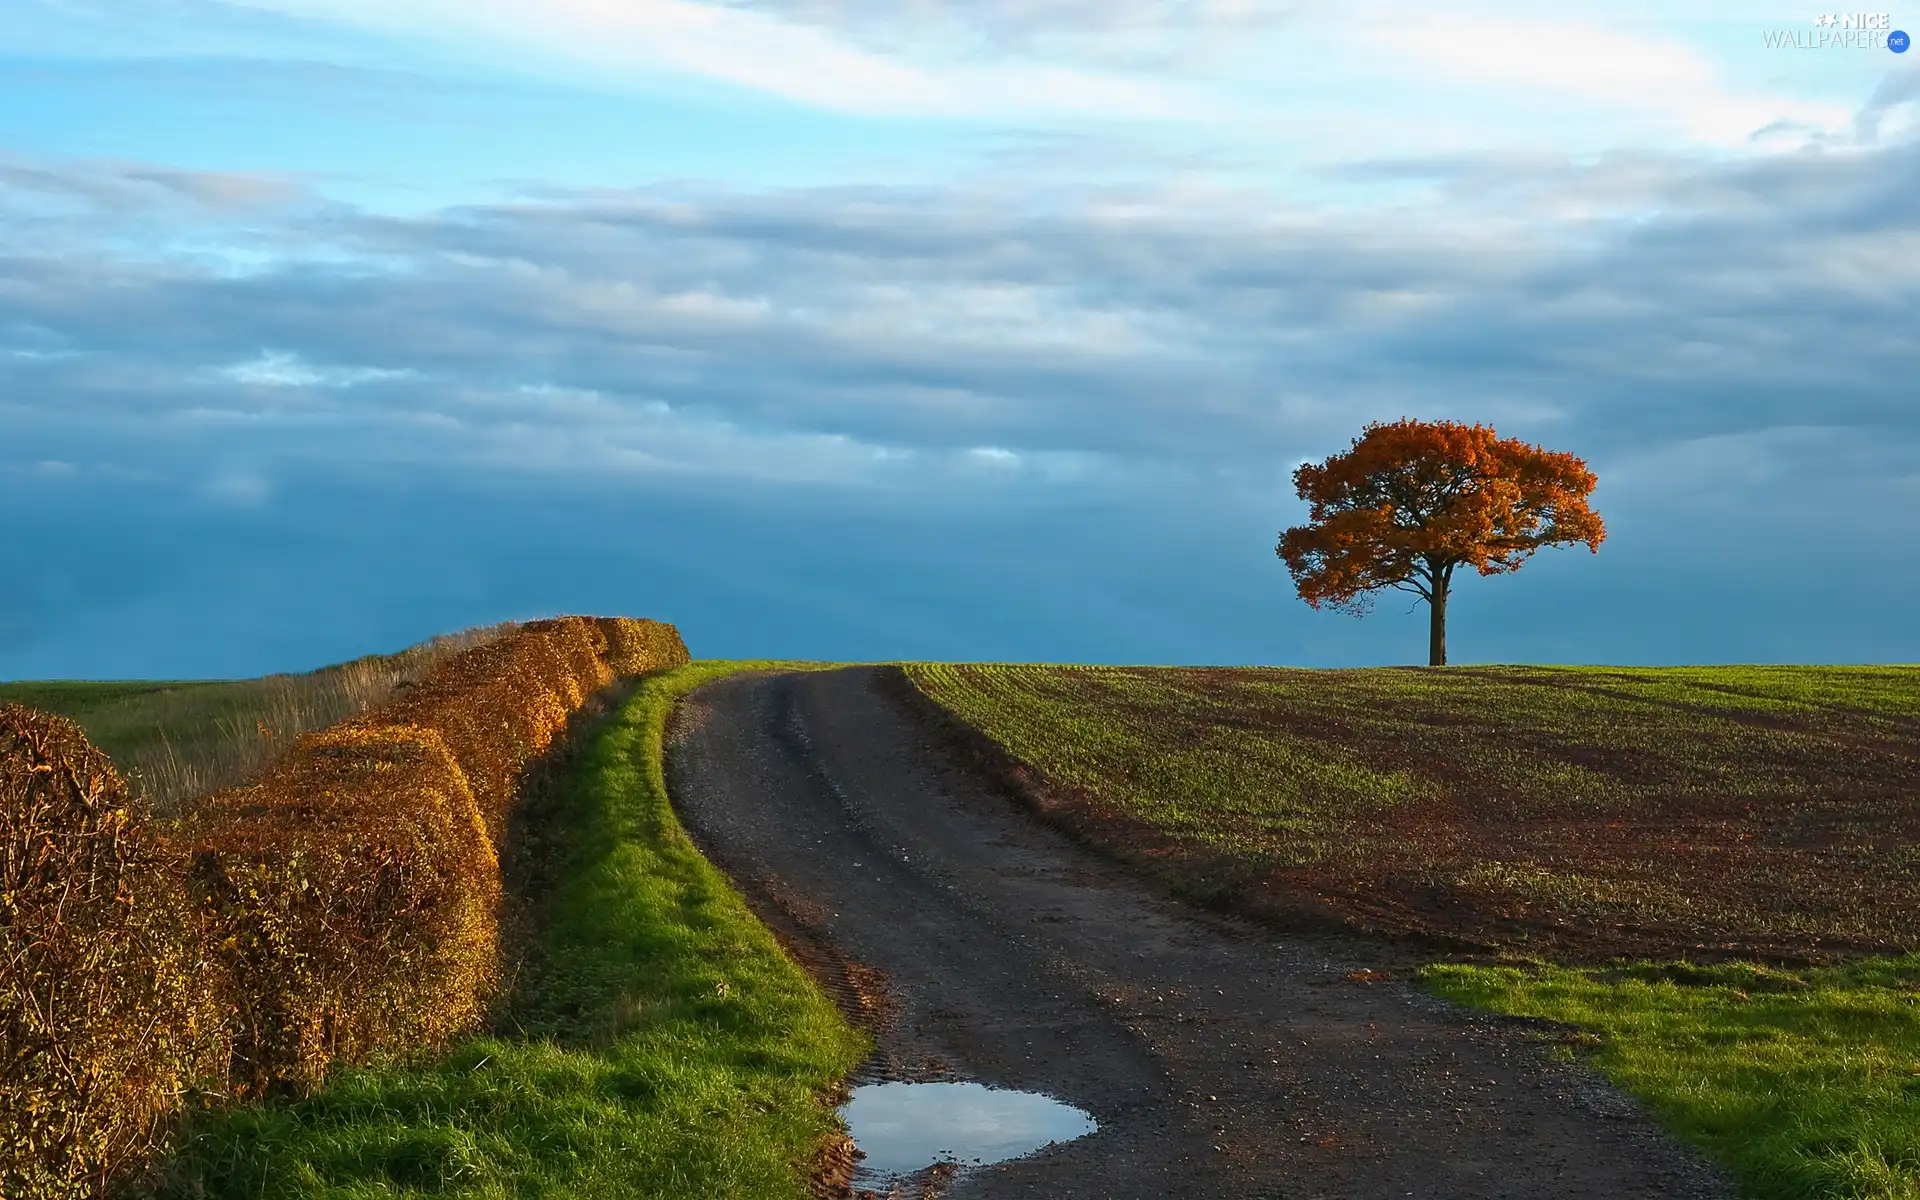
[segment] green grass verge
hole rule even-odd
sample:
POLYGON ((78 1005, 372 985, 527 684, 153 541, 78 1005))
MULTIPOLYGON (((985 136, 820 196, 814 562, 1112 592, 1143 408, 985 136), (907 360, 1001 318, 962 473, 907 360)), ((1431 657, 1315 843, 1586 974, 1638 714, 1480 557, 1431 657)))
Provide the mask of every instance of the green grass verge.
POLYGON ((677 697, 708 680, 770 663, 702 662, 646 680, 631 700, 590 736, 562 793, 554 819, 560 854, 533 961, 521 979, 514 1034, 476 1038, 431 1061, 338 1072, 318 1094, 293 1105, 221 1109, 199 1114, 179 1141, 167 1194, 226 1198, 533 1197, 806 1197, 809 1160, 836 1121, 822 1096, 860 1061, 869 1047, 757 921, 728 882, 690 843, 668 804, 660 760, 665 723, 677 697))
POLYGON ((1745 1194, 1760 1200, 1920 1200, 1920 955, 1795 971, 1740 965, 1708 967, 1651 963, 1621 968, 1430 966, 1423 974, 1425 985, 1448 999, 1495 1011, 1562 1022, 1584 1033, 1594 1064, 1621 1088, 1641 1098, 1673 1129, 1731 1167, 1745 1194))

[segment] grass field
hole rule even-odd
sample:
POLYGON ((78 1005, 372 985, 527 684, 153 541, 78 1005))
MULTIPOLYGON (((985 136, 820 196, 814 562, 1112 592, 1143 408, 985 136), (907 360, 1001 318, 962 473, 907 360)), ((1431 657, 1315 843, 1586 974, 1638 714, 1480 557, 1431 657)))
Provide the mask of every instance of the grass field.
POLYGON ((193 797, 241 780, 268 763, 279 741, 331 722, 338 704, 321 705, 309 720, 287 720, 285 713, 296 708, 299 685, 288 682, 295 676, 231 681, 50 681, 0 684, 0 702, 16 702, 73 719, 86 731, 89 740, 109 755, 122 775, 147 794, 158 812, 171 813, 193 797), (281 737, 270 736, 277 726, 281 737))
POLYGON ((74 719, 130 781, 147 793, 159 813, 171 813, 195 797, 254 777, 295 737, 368 710, 455 653, 501 634, 509 625, 474 628, 436 638, 393 654, 374 655, 310 672, 231 681, 37 681, 0 683, 0 703, 15 702, 74 719))
POLYGON ((499 1029, 430 1061, 338 1072, 319 1093, 298 1104, 205 1111, 186 1130, 165 1195, 239 1199, 425 1196, 556 1198, 808 1197, 811 1158, 837 1126, 825 1094, 863 1058, 868 1045, 778 947, 724 878, 690 844, 668 805, 660 760, 664 725, 675 698, 702 682, 761 663, 698 663, 648 680, 605 724, 590 733, 545 822, 552 888, 542 898, 533 951, 499 1029))
POLYGON ((1281 920, 1307 920, 1391 935, 1425 935, 1478 950, 1481 961, 1428 966, 1424 986, 1466 1004, 1563 1023, 1602 1071, 1727 1165, 1756 1199, 1920 1200, 1920 756, 1920 667, 1506 668, 1335 671, 911 665, 908 675, 925 694, 998 745, 1032 799, 1086 840, 1146 867, 1188 894, 1281 920))
POLYGON ((0 683, 0 703, 13 702, 71 718, 87 729, 89 739, 113 757, 129 759, 166 737, 184 741, 216 726, 221 719, 244 710, 260 689, 258 680, 238 681, 45 681, 0 683))

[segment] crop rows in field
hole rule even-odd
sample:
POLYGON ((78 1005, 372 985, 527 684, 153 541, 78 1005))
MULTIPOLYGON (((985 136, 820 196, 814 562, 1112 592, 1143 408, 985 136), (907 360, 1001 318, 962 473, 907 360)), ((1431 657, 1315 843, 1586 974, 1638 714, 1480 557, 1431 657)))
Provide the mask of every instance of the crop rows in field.
POLYGON ((1142 828, 1181 849, 1153 860, 1204 892, 1230 888, 1241 903, 1387 932, 1420 932, 1503 946, 1580 953, 1760 954, 1796 959, 1915 948, 1920 932, 1920 667, 1526 668, 1315 670, 913 665, 908 673, 923 692, 1062 790, 1097 799, 1086 835, 1138 856, 1142 828))

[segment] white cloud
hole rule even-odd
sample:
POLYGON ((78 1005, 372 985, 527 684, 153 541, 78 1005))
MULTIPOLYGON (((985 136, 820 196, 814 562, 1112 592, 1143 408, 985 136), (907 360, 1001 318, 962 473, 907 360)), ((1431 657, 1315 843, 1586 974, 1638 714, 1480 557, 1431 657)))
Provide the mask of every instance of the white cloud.
POLYGON ((1421 68, 1441 71, 1458 83, 1489 90, 1516 90, 1586 101, 1606 108, 1656 114, 1697 140, 1725 146, 1742 146, 1764 131, 1830 133, 1841 131, 1853 120, 1854 110, 1847 106, 1736 88, 1702 53, 1672 38, 1579 19, 1419 14, 1400 15, 1368 25, 1370 39, 1413 60, 1421 68))
MULTIPOLYGON (((899 151, 899 127, 808 129, 804 114, 780 113, 779 124, 805 138, 833 137, 833 153, 897 179, 916 172, 965 171, 1013 146, 1043 146, 1021 169, 1084 179, 1166 177, 1174 171, 1311 184, 1314 168, 1367 156, 1503 148, 1590 156, 1621 149, 1720 147, 1758 153, 1836 137, 1887 138, 1912 127, 1914 104, 1888 95, 1861 109, 1886 63, 1848 67, 1761 53, 1761 26, 1801 19, 1741 12, 1732 5, 1589 0, 1531 14, 1510 3, 1463 0, 1440 11, 1395 0, 977 0, 201 0, 165 40, 171 53, 232 54, 221 20, 282 39, 257 57, 320 61, 331 69, 370 68, 385 87, 395 66, 460 84, 536 81, 603 93, 611 105, 707 107, 716 97, 682 87, 688 78, 711 80, 831 112, 937 119, 925 146, 899 151), (946 117, 1001 126, 991 142, 946 117)), ((97 25, 151 23, 144 0, 62 0, 101 15, 97 25)), ((270 204, 274 195, 234 193, 225 185, 191 200, 202 205, 270 204)), ((798 169, 751 155, 719 170, 745 178, 798 169)), ((174 181, 119 180, 130 198, 173 189, 174 181)), ((609 174, 645 171, 616 151, 609 174)), ((541 178, 541 168, 507 169, 493 179, 541 178)), ((500 161, 517 155, 509 137, 500 161)), ((705 162, 691 174, 716 177, 705 162)))
POLYGON ((1146 117, 1199 114, 1195 101, 1163 81, 1031 60, 986 63, 917 62, 862 47, 834 30, 787 20, 766 12, 679 0, 418 0, 399 5, 382 0, 244 0, 249 6, 303 17, 324 19, 479 51, 498 63, 525 68, 556 60, 591 66, 607 79, 632 81, 635 72, 669 70, 712 78, 826 109, 878 114, 1067 113, 1146 117))
POLYGON ((308 363, 296 354, 269 350, 252 359, 221 368, 218 374, 239 383, 261 386, 297 388, 304 387, 349 387, 371 382, 412 378, 415 372, 405 369, 400 370, 360 367, 320 367, 308 363))

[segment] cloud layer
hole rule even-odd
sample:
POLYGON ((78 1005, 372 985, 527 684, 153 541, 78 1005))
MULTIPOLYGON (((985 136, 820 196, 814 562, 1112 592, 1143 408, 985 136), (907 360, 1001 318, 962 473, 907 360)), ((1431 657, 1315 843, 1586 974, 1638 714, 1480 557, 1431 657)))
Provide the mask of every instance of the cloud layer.
MULTIPOLYGON (((130 155, 114 159, 0 150, 0 489, 56 550, 0 608, 0 673, 135 672, 142 645, 181 648, 139 669, 191 673, 307 664, 450 624, 564 608, 677 605, 706 652, 1392 662, 1401 647, 1292 603, 1271 542, 1300 513, 1285 480, 1293 464, 1337 451, 1369 421, 1407 415, 1475 420, 1589 459, 1613 536, 1599 559, 1549 556, 1461 606, 1460 644, 1468 658, 1920 657, 1904 608, 1920 473, 1914 313, 1920 312, 1920 75, 1891 71, 1849 100, 1741 70, 1658 26, 1520 23, 1307 5, 873 4, 856 0, 535 7, 506 1, 399 9, 344 0, 182 7, 239 23, 201 41, 265 54, 293 32, 328 24, 361 108, 380 113, 415 77, 374 71, 421 21, 456 70, 590 75, 589 109, 650 72, 725 79, 775 103, 869 113, 808 129, 821 145, 913 115, 908 131, 990 130, 969 157, 817 187, 771 185, 752 171, 634 187, 559 186, 502 153, 493 185, 408 204, 377 204, 330 177, 130 155), (1345 64, 1339 77, 1252 70, 1263 45, 1345 64), (1525 51, 1574 36, 1586 57, 1556 64, 1525 51), (339 613, 293 637, 286 611, 339 613)), ((73 0, 106 29, 121 0, 73 0)), ((645 158, 613 136, 584 144, 645 158)))
POLYGON ((1605 460, 1696 439, 1802 428, 1855 429, 1876 446, 1912 436, 1915 350, 1908 319, 1920 303, 1920 226, 1910 202, 1920 148, 1910 143, 1733 163, 1626 155, 1592 164, 1456 158, 1367 164, 1351 174, 1416 181, 1426 196, 1383 212, 1290 211, 1252 192, 848 188, 781 192, 673 189, 577 194, 394 219, 302 197, 286 183, 124 166, 14 164, 0 171, 8 228, 0 334, 9 387, 51 446, 86 422, 179 441, 257 445, 276 455, 477 462, 526 471, 690 472, 899 485, 938 473, 1010 468, 1065 480, 1242 471, 1328 449, 1365 419, 1409 414, 1490 419, 1605 460))

